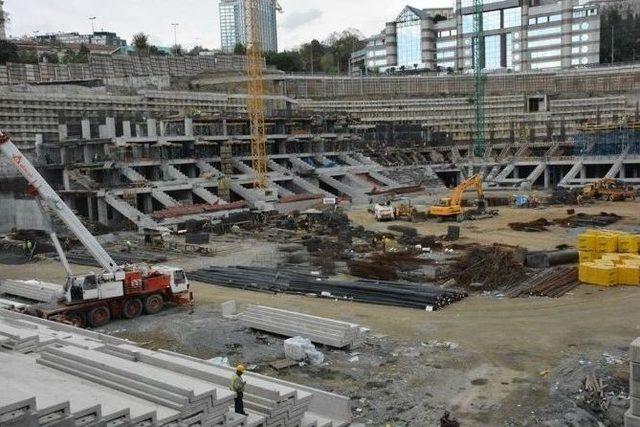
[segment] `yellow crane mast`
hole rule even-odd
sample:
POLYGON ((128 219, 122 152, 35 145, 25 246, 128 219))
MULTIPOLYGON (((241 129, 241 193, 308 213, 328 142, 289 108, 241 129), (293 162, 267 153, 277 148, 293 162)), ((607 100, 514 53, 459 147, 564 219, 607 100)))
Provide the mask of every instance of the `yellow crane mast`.
MULTIPOLYGON (((262 48, 260 22, 260 3, 266 0, 244 0, 245 15, 247 54, 246 68, 248 80, 248 112, 251 129, 251 145, 252 167, 255 171, 254 184, 254 189, 265 190, 268 184, 267 175, 266 131, 265 116, 265 105, 264 96, 266 95, 264 81, 262 48)), ((283 12, 276 0, 271 0, 278 11, 283 12)))

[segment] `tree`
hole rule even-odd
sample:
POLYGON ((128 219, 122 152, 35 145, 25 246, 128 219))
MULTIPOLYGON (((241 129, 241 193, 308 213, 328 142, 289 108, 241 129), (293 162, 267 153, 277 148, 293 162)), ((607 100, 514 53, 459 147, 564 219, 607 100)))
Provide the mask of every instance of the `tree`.
POLYGON ((157 46, 153 45, 150 45, 148 50, 151 55, 160 56, 167 56, 168 54, 166 51, 162 50, 160 50, 157 46))
POLYGON ((241 43, 237 43, 234 48, 234 52, 233 53, 237 55, 246 55, 246 53, 247 51, 245 46, 241 43))
POLYGON ((27 50, 23 49, 18 51, 18 58, 16 62, 26 64, 37 64, 39 59, 38 56, 37 52, 31 50, 27 50))
POLYGON ((313 39, 310 43, 304 44, 300 47, 299 51, 304 70, 308 72, 316 72, 321 71, 320 61, 322 57, 325 53, 326 47, 316 39, 313 39))
POLYGON ((348 72, 351 55, 353 53, 364 48, 366 44, 364 41, 364 36, 357 29, 348 29, 339 33, 333 33, 325 42, 329 47, 334 57, 338 72, 348 72))
POLYGON ((623 62, 632 61, 640 59, 640 11, 637 3, 627 2, 623 1, 601 9, 600 62, 603 63, 618 62, 623 62), (614 36, 613 45, 614 49, 613 56, 611 51, 612 43, 612 35, 614 36))
POLYGON ((59 63, 59 59, 58 55, 51 53, 42 53, 40 56, 40 62, 44 63, 55 64, 59 63))
POLYGON ((171 51, 174 56, 182 56, 184 53, 184 51, 181 45, 179 44, 172 46, 171 51))
POLYGON ((208 52, 209 50, 199 45, 194 47, 186 54, 193 56, 198 56, 203 52, 208 52))
POLYGON ((266 55, 266 61, 267 65, 272 66, 284 72, 300 72, 304 70, 303 62, 300 53, 297 51, 286 51, 282 52, 268 52, 266 55))
POLYGON ((134 35, 133 38, 132 44, 138 54, 150 54, 150 47, 148 38, 149 37, 145 34, 141 32, 134 35))
POLYGON ((7 40, 0 40, 0 64, 4 65, 8 62, 18 62, 19 57, 18 56, 18 47, 13 43, 7 40))

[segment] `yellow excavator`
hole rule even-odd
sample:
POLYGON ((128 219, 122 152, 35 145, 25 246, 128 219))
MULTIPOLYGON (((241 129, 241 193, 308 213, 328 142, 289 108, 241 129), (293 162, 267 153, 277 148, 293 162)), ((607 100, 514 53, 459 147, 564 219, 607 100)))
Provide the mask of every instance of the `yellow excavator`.
POLYGON ((460 222, 465 218, 462 206, 462 196, 464 192, 475 187, 478 197, 478 211, 482 213, 486 211, 486 203, 484 198, 483 183, 481 175, 474 175, 457 186, 453 190, 450 197, 441 199, 438 205, 430 207, 429 215, 443 220, 450 219, 454 219, 460 222))

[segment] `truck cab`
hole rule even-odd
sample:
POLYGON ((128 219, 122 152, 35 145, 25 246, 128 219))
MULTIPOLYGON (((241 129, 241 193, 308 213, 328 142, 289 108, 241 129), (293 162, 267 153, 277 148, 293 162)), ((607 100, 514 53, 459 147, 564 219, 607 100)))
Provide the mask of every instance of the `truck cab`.
POLYGON ((173 294, 178 294, 187 292, 189 289, 189 283, 188 279, 184 270, 179 268, 168 266, 154 266, 153 269, 169 277, 171 290, 173 294))

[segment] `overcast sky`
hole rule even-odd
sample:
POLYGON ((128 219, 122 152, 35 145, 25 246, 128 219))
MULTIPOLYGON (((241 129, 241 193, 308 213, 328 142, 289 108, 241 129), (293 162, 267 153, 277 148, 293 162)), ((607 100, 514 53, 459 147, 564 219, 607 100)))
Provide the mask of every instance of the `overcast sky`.
MULTIPOLYGON (((218 0, 5 0, 4 10, 11 14, 7 32, 14 38, 37 31, 41 34, 59 31, 89 33, 92 29, 88 17, 95 16, 95 29, 114 31, 130 42, 132 34, 142 31, 149 34, 153 43, 164 46, 174 45, 172 23, 178 23, 178 42, 187 48, 199 44, 209 48, 220 48, 218 0)), ((408 0, 280 0, 285 13, 278 16, 280 50, 291 48, 315 38, 323 41, 330 33, 356 27, 367 37, 383 30, 385 22, 395 19, 408 0)), ((453 6, 454 0, 416 0, 409 3, 418 8, 453 6)))

